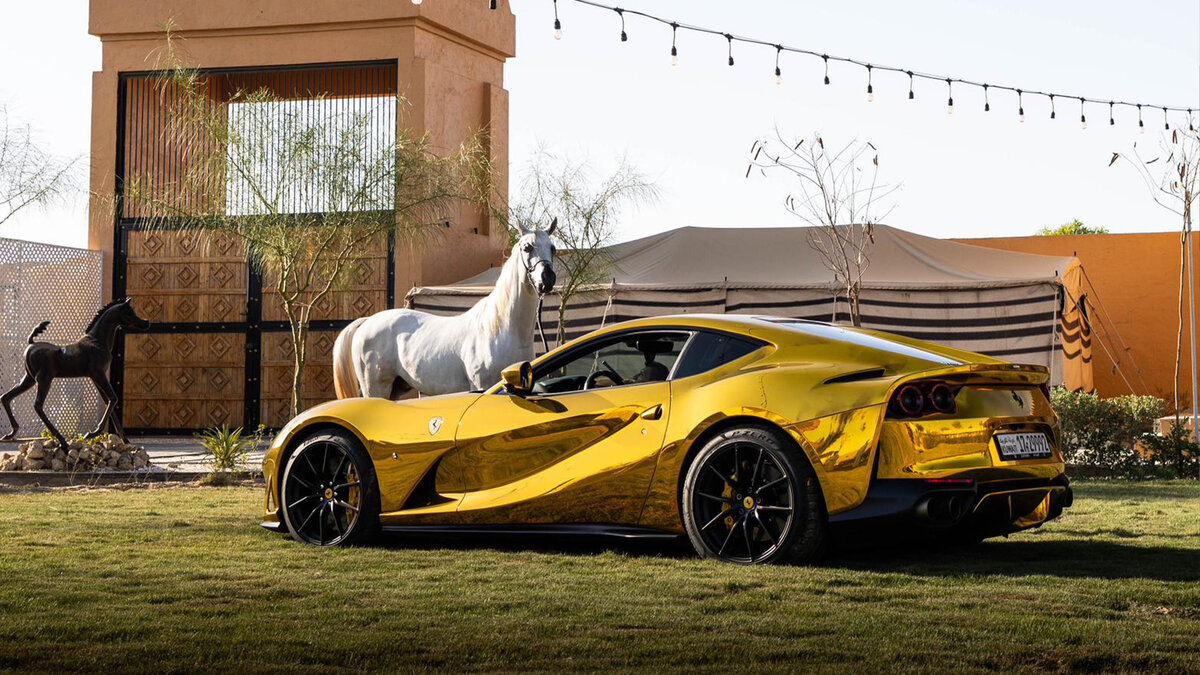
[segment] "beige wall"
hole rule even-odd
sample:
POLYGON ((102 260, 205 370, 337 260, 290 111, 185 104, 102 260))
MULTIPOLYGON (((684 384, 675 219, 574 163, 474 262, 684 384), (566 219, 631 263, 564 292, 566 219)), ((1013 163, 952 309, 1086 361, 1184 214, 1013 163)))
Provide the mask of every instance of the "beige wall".
MULTIPOLYGON (((962 243, 1027 253, 1078 257, 1096 290, 1090 300, 1095 333, 1092 346, 1093 370, 1097 392, 1105 397, 1129 394, 1131 390, 1115 367, 1114 361, 1120 361, 1121 369, 1136 393, 1158 395, 1172 405, 1178 317, 1180 234, 1167 233, 1019 237, 1005 238, 961 239, 962 243), (1130 352, 1124 355, 1119 335, 1130 352)), ((1185 310, 1180 386, 1181 400, 1186 406, 1191 400, 1188 318, 1185 310)), ((1200 251, 1200 247, 1193 239, 1193 257, 1200 251)))
MULTIPOLYGON (((164 46, 164 27, 170 23, 197 68, 242 67, 394 59, 398 62, 398 88, 406 102, 400 114, 400 125, 429 133, 435 147, 451 151, 472 132, 487 127, 491 132, 491 149, 502 189, 507 185, 508 94, 503 88, 503 64, 515 51, 515 21, 507 2, 501 1, 496 11, 477 0, 439 0, 418 5, 399 0, 295 0, 264 2, 232 0, 91 0, 89 32, 101 38, 103 46, 102 70, 94 74, 90 187, 94 195, 112 195, 115 180, 118 73, 154 69, 164 46)), ((396 298, 402 298, 414 284, 446 284, 472 275, 501 260, 506 235, 477 209, 463 207, 435 248, 421 255, 397 250, 396 298)), ((89 222, 89 248, 105 251, 104 295, 111 296, 113 233, 112 213, 101 196, 93 199, 89 222)))

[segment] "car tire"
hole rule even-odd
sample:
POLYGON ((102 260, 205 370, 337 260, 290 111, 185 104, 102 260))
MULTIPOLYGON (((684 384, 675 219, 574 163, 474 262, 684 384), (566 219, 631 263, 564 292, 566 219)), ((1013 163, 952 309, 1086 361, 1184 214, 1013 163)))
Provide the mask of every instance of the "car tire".
POLYGON ((288 459, 281 483, 280 500, 283 522, 294 540, 318 546, 348 546, 369 543, 378 534, 380 506, 379 489, 371 458, 357 438, 345 431, 332 430, 317 433, 304 439, 288 459))
POLYGON ((681 496, 681 510, 688 539, 701 556, 741 564, 805 563, 818 559, 825 551, 828 529, 823 501, 813 469, 794 443, 779 431, 765 426, 745 425, 729 429, 708 440, 688 467, 681 496))

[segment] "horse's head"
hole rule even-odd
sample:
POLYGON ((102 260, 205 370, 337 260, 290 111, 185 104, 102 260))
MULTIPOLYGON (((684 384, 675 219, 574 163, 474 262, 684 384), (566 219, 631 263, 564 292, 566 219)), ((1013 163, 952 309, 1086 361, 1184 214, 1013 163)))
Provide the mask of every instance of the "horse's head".
POLYGON ((556 217, 547 230, 534 229, 528 230, 521 228, 519 237, 511 255, 518 258, 525 273, 525 280, 541 295, 553 290, 556 280, 553 262, 555 248, 550 237, 558 226, 556 217))
POLYGON ((137 314, 131 303, 132 298, 126 298, 113 307, 116 314, 118 325, 125 327, 133 327, 139 329, 145 329, 150 326, 150 322, 137 314))

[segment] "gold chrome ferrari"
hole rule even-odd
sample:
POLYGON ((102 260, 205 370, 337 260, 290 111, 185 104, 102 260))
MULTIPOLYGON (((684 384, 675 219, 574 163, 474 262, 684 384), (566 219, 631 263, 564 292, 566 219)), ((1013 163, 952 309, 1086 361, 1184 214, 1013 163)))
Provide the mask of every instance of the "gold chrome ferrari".
POLYGON ((1034 527, 1061 514, 1073 501, 1059 446, 1059 429, 1047 395, 1048 371, 883 333, 807 321, 769 317, 685 315, 631 321, 596 331, 528 363, 515 364, 487 391, 396 401, 356 398, 322 404, 296 417, 277 436, 265 458, 265 527, 289 532, 296 540, 324 546, 362 542, 379 532, 532 532, 647 537, 686 535, 700 555, 740 563, 805 561, 819 554, 833 535, 887 530, 972 541, 1034 527))

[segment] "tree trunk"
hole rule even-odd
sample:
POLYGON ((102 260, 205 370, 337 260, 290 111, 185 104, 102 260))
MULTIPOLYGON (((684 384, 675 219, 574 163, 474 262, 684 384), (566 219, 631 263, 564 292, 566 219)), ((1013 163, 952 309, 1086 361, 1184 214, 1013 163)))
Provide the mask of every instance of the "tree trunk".
POLYGON ((303 377, 306 360, 307 323, 302 320, 297 324, 293 324, 291 332, 294 357, 294 366, 291 402, 291 413, 293 417, 301 412, 304 408, 303 393, 302 394, 303 377))
POLYGON ((569 297, 566 295, 561 296, 557 314, 557 325, 556 346, 560 346, 565 342, 566 334, 564 322, 567 303, 569 297))
POLYGON ((860 303, 859 300, 860 289, 856 284, 850 288, 848 292, 852 324, 856 327, 861 327, 860 303))

